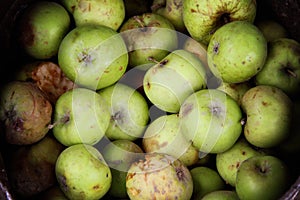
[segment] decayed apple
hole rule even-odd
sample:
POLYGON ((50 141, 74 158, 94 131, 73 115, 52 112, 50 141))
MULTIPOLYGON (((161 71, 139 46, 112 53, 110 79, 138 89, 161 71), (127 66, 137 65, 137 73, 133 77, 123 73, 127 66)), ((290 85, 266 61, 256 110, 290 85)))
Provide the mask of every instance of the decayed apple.
POLYGON ((254 22, 256 14, 256 1, 250 0, 212 0, 184 0, 183 3, 183 20, 186 27, 191 36, 196 40, 205 44, 208 44, 214 32, 223 25, 230 22, 235 21, 246 21, 252 23, 254 22))
POLYGON ((77 27, 70 31, 63 39, 60 45, 58 53, 58 64, 66 76, 75 83, 81 86, 96 90, 109 86, 118 81, 125 72, 128 64, 128 53, 126 45, 121 36, 115 30, 103 25, 86 25, 77 27))

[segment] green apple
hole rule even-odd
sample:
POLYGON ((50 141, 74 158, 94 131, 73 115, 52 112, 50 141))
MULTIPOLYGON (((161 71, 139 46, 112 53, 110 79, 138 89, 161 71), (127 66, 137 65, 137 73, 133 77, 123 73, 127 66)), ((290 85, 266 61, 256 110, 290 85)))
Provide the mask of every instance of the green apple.
POLYGON ((80 143, 90 144, 93 145, 100 141, 105 134, 110 122, 110 117, 109 106, 105 99, 96 92, 85 88, 76 88, 66 92, 60 96, 56 103, 54 112, 53 123, 53 133, 57 140, 66 146, 69 146, 80 143))
POLYGON ((35 143, 45 137, 49 130, 49 125, 51 124, 52 116, 54 108, 46 96, 34 83, 30 82, 20 81, 16 81, 12 80, 1 86, 0 95, 0 119, 4 134, 5 142, 16 145, 27 145, 35 143))
POLYGON ((236 178, 236 174, 239 167, 242 162, 248 158, 255 156, 265 154, 261 151, 253 146, 244 138, 239 138, 239 139, 231 148, 224 152, 220 153, 216 155, 216 164, 217 170, 220 176, 225 180, 227 184, 229 184, 234 187, 235 186, 236 178))
POLYGON ((36 59, 48 59, 53 57, 57 55, 60 43, 63 38, 69 30, 70 24, 70 18, 68 13, 63 6, 58 3, 51 1, 37 1, 29 5, 22 14, 19 18, 18 30, 19 40, 22 47, 25 52, 30 56, 36 59))
POLYGON ((190 166, 197 163, 199 159, 198 155, 199 153, 197 149, 192 146, 190 142, 185 139, 184 134, 186 133, 182 133, 180 129, 180 125, 179 118, 177 114, 170 114, 168 115, 163 115, 157 118, 149 124, 145 131, 142 141, 142 146, 146 153, 156 152, 160 153, 164 153, 172 156, 179 159, 181 162, 187 166, 190 166))
POLYGON ((250 0, 233 0, 235 1, 227 0, 184 0, 183 3, 183 20, 186 27, 191 36, 196 40, 205 44, 208 44, 212 36, 216 30, 225 24, 234 21, 246 21, 252 23, 254 22, 256 14, 256 1, 250 0))
POLYGON ((278 22, 273 19, 262 19, 255 22, 255 24, 261 31, 265 37, 268 42, 272 41, 276 39, 283 38, 287 38, 289 37, 287 29, 282 25, 278 22))
POLYGON ((109 143, 105 146, 101 152, 105 160, 109 166, 112 174, 112 183, 108 193, 111 197, 124 198, 128 197, 126 187, 126 180, 127 172, 132 163, 139 160, 144 156, 143 151, 140 146, 129 140, 125 140, 121 139, 122 140, 115 140, 109 143))
POLYGON ((182 130, 185 134, 188 141, 192 141, 192 144, 200 151, 206 153, 220 153, 225 151, 232 147, 242 133, 242 126, 241 122, 242 118, 242 111, 237 102, 224 92, 214 89, 203 89, 194 93, 187 98, 180 107, 179 116, 182 130))
POLYGON ((238 83, 248 81, 260 71, 261 71, 263 67, 267 57, 267 42, 263 34, 256 26, 249 22, 245 21, 235 21, 226 24, 216 30, 211 39, 208 45, 207 50, 207 55, 208 65, 213 74, 218 77, 225 82, 232 83, 238 83))
POLYGON ((190 170, 190 172, 192 176, 194 188, 192 198, 193 200, 197 200, 200 199, 207 194, 213 191, 220 190, 225 188, 225 183, 221 176, 219 175, 217 171, 211 168, 203 166, 198 166, 200 167, 195 167, 190 170))
POLYGON ((109 27, 116 31, 120 27, 123 22, 125 18, 125 6, 123 0, 112 0, 108 1, 104 0, 96 0, 92 1, 88 0, 79 0, 81 1, 73 0, 63 0, 61 1, 64 6, 71 14, 75 22, 75 26, 80 26, 89 24, 102 25, 109 27))
POLYGON ((133 88, 121 83, 117 83, 113 85, 102 89, 96 92, 101 95, 103 99, 107 102, 110 114, 110 121, 109 126, 105 133, 105 134, 110 140, 123 139, 131 140, 132 141, 141 138, 148 123, 149 119, 149 113, 148 104, 145 98, 137 91, 133 88))
POLYGON ((39 195, 40 198, 41 196, 41 199, 46 200, 68 200, 68 199, 58 185, 59 184, 57 184, 53 186, 44 192, 39 195))
POLYGON ((183 0, 153 0, 151 7, 152 12, 155 13, 159 14, 163 16, 169 20, 174 26, 177 31, 181 32, 185 32, 186 30, 185 23, 184 25, 182 13, 183 7, 183 0))
POLYGON ((255 77, 255 83, 258 85, 269 85, 277 87, 281 89, 290 96, 294 96, 299 94, 300 86, 300 44, 298 41, 288 38, 280 38, 269 42, 268 47, 268 55, 265 63, 262 69, 255 77))
POLYGON ((206 88, 206 72, 204 67, 200 60, 192 53, 188 51, 181 49, 177 49, 169 54, 158 63, 148 69, 144 76, 143 85, 144 90, 147 97, 152 103, 162 110, 167 112, 174 113, 178 113, 180 106, 187 97, 194 92, 201 89, 206 88))
POLYGON ((58 157, 56 162, 55 169, 56 178, 60 188, 66 196, 70 199, 95 200, 99 199, 105 195, 108 191, 111 185, 112 179, 111 172, 109 167, 106 163, 101 153, 94 147, 90 145, 86 144, 77 144, 66 148, 58 157))
POLYGON ((288 137, 290 129, 292 116, 292 102, 290 98, 280 89, 276 87, 272 86, 264 85, 260 85, 250 88, 244 95, 241 102, 241 106, 243 110, 246 115, 246 122, 244 128, 244 136, 252 145, 263 148, 267 148, 274 147, 278 145, 288 137))
POLYGON ((131 200, 150 199, 171 199, 190 200, 193 190, 193 181, 189 169, 182 163, 177 159, 171 156, 166 154, 156 153, 145 154, 144 158, 139 161, 133 163, 130 167, 127 174, 126 181, 126 186, 128 195, 131 200))
POLYGON ((144 13, 140 15, 133 16, 125 21, 121 26, 119 31, 126 43, 128 49, 129 59, 129 67, 139 67, 148 69, 148 65, 153 65, 153 60, 160 60, 164 58, 171 51, 172 51, 178 47, 178 41, 177 34, 173 25, 169 20, 162 16, 154 13, 144 13))
POLYGON ((213 191, 209 193, 204 196, 203 197, 201 200, 240 200, 240 199, 237 194, 234 190, 224 190, 226 189, 222 190, 213 191))
POLYGON ((240 199, 248 200, 252 200, 262 199, 266 200, 269 199, 271 200, 280 198, 288 188, 290 183, 289 178, 289 170, 287 166, 283 161, 276 157, 272 156, 264 155, 266 156, 255 156, 248 159, 242 162, 237 172, 236 183, 236 192, 240 199))
POLYGON ((220 90, 226 93, 233 98, 233 99, 237 101, 239 105, 241 104, 241 100, 243 96, 249 89, 253 87, 253 85, 249 82, 251 81, 245 81, 247 82, 235 83, 231 83, 221 82, 219 86, 216 89, 220 90))
POLYGON ((86 25, 77 27, 70 31, 63 39, 60 45, 58 53, 58 64, 66 76, 71 80, 77 84, 94 90, 97 90, 111 85, 118 81, 125 72, 128 64, 128 53, 126 45, 120 34, 107 26, 95 25, 86 25))

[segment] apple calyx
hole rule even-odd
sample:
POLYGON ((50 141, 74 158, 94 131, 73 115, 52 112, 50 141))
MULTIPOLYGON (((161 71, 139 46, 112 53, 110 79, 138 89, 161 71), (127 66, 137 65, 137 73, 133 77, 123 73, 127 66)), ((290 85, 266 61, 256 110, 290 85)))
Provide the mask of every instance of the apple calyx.
POLYGON ((267 161, 265 161, 261 164, 259 164, 255 165, 255 168, 259 173, 263 175, 267 174, 271 167, 267 161))
POLYGON ((220 43, 219 42, 215 42, 213 48, 213 52, 214 54, 218 54, 219 52, 220 43))

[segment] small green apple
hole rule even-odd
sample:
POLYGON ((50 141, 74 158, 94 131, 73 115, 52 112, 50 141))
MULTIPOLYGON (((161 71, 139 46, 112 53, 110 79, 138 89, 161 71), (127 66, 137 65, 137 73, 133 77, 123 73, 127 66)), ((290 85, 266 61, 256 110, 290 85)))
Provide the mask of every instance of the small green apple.
POLYGON ((276 39, 283 38, 287 38, 289 37, 287 29, 282 25, 278 22, 273 19, 262 19, 258 21, 255 24, 261 31, 265 37, 267 41, 268 42, 272 41, 276 39))
POLYGON ((188 140, 200 151, 206 153, 220 153, 225 151, 231 147, 238 139, 242 132, 242 126, 241 122, 242 118, 242 111, 237 102, 224 92, 214 89, 203 89, 194 93, 187 98, 180 107, 179 116, 182 130, 185 134, 188 140))
POLYGON ((61 152, 57 159, 55 167, 55 172, 58 183, 60 188, 66 196, 70 199, 97 200, 104 196, 108 191, 111 185, 112 179, 111 173, 110 169, 103 158, 102 154, 94 147, 90 145, 84 144, 77 144, 66 148, 63 152, 61 152))
POLYGON ((206 74, 205 69, 203 65, 199 59, 192 53, 183 49, 179 49, 174 51, 169 54, 158 63, 148 69, 144 76, 143 85, 144 90, 147 97, 152 103, 162 110, 167 112, 174 113, 178 113, 180 106, 187 97, 194 92, 198 90, 202 89, 206 87, 206 74))
POLYGON ((168 115, 163 115, 157 118, 149 124, 145 131, 142 141, 142 146, 146 153, 156 152, 160 153, 164 153, 172 156, 177 158, 187 166, 190 166, 198 162, 199 158, 198 155, 199 153, 197 149, 192 146, 190 142, 187 141, 180 129, 180 125, 179 118, 177 114, 170 114, 168 115))
POLYGON ((63 39, 60 45, 58 53, 58 64, 66 76, 71 80, 77 84, 94 90, 97 90, 111 85, 118 81, 125 72, 128 64, 128 53, 126 45, 120 34, 107 26, 97 25, 86 25, 77 27, 70 31, 63 39))
POLYGON ((103 25, 111 28, 116 31, 120 27, 123 22, 125 18, 125 6, 123 0, 112 0, 108 1, 104 0, 93 0, 95 1, 87 0, 79 0, 81 1, 73 0, 63 0, 61 1, 64 6, 71 14, 75 22, 75 26, 80 26, 90 24, 103 25))
POLYGON ((254 25, 246 21, 235 21, 226 24, 216 30, 211 39, 208 45, 207 50, 207 55, 208 65, 213 74, 225 82, 232 83, 238 83, 248 81, 260 71, 261 71, 263 67, 267 57, 267 42, 264 36, 258 28, 254 25))
POLYGON ((237 194, 234 190, 216 190, 218 191, 213 191, 209 193, 204 196, 203 197, 201 200, 240 200, 240 199, 237 194))
POLYGON ((242 162, 237 172, 236 183, 236 190, 237 194, 240 199, 249 200, 255 200, 262 199, 266 200, 278 199, 288 189, 290 181, 289 180, 289 170, 287 166, 283 161, 276 157, 272 156, 264 155, 266 156, 255 156, 248 159, 242 162))
POLYGON ((299 94, 300 86, 300 43, 295 40, 288 38, 280 38, 269 42, 268 47, 268 55, 265 63, 262 69, 255 77, 255 81, 256 85, 269 85, 277 87, 281 89, 290 96, 294 96, 299 94))
POLYGON ((254 22, 256 14, 256 1, 250 0, 212 0, 184 0, 183 3, 183 20, 186 27, 191 36, 196 40, 205 44, 208 44, 212 36, 217 29, 230 22, 235 21, 246 21, 252 23, 254 22))
POLYGON ((57 55, 60 43, 63 38, 69 30, 70 24, 70 17, 67 11, 63 6, 58 3, 51 1, 36 1, 28 6, 20 17, 20 21, 18 25, 19 31, 18 31, 20 43, 22 47, 28 55, 36 59, 48 59, 53 57, 57 55))
POLYGON ((263 153, 264 152, 257 149, 253 146, 244 138, 239 138, 239 139, 231 148, 224 152, 220 153, 216 155, 216 164, 217 170, 220 176, 225 180, 227 184, 229 184, 234 187, 235 186, 236 178, 236 174, 239 167, 242 162, 248 158, 253 156, 262 155, 263 153))
POLYGON ((178 38, 177 33, 173 25, 169 20, 162 16, 154 13, 144 13, 140 15, 133 16, 125 21, 121 26, 119 31, 126 43, 128 49, 129 59, 129 67, 139 67, 148 69, 148 65, 153 65, 152 59, 159 61, 172 51, 178 47, 178 38))
POLYGON ((102 139, 109 125, 110 118, 110 114, 108 104, 105 99, 96 92, 85 88, 75 88, 68 91, 61 95, 57 101, 55 107, 53 121, 53 133, 57 140, 66 146, 70 146, 75 144, 82 143, 94 145, 95 144, 102 139))
POLYGON ((207 194, 213 191, 220 190, 225 188, 225 183, 221 176, 219 175, 217 171, 211 168, 203 166, 198 166, 200 167, 195 167, 190 170, 190 172, 192 176, 194 188, 192 198, 193 200, 197 200, 200 199, 207 194))
POLYGON ((244 95, 241 102, 241 106, 243 110, 246 115, 246 122, 244 128, 244 135, 248 142, 255 146, 263 148, 267 148, 274 147, 278 145, 282 142, 288 137, 290 129, 292 116, 292 102, 290 98, 280 89, 276 87, 272 86, 264 85, 260 85, 250 88, 244 95))
POLYGON ((113 85, 102 89, 96 92, 101 95, 103 99, 107 102, 110 114, 110 121, 109 126, 105 133, 106 137, 107 137, 111 140, 121 139, 125 139, 133 141, 142 136, 147 125, 149 120, 149 113, 148 104, 145 98, 137 91, 133 88, 121 83, 117 83, 113 85))

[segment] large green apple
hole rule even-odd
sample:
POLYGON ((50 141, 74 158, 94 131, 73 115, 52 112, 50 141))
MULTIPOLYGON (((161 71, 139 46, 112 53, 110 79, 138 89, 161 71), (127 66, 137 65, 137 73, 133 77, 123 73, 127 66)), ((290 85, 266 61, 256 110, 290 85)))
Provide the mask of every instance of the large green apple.
POLYGON ((149 113, 148 104, 145 98, 137 91, 133 88, 121 83, 117 83, 113 85, 102 89, 96 92, 107 102, 110 115, 110 123, 108 128, 104 134, 111 140, 122 139, 132 140, 131 141, 141 138, 147 125, 149 120, 149 113))
POLYGON ((260 71, 261 71, 263 67, 267 57, 267 42, 263 34, 256 26, 249 22, 245 21, 235 21, 226 24, 216 30, 211 39, 208 45, 207 51, 207 55, 208 65, 213 74, 218 77, 225 82, 232 83, 238 83, 248 81, 260 71))
POLYGON ((180 107, 179 116, 182 130, 185 134, 187 138, 199 151, 207 153, 220 153, 225 151, 232 147, 242 133, 242 126, 241 122, 242 118, 242 112, 240 107, 237 102, 224 92, 214 89, 203 89, 196 92, 189 96, 180 107))
POLYGON ((236 191, 228 189, 222 189, 224 190, 219 190, 213 191, 209 193, 204 196, 203 197, 201 200, 240 200, 240 199, 237 194, 236 191))
POLYGON ((70 31, 63 39, 60 45, 58 53, 58 63, 65 75, 71 80, 77 84, 94 90, 97 90, 111 85, 118 81, 125 72, 128 64, 128 54, 126 45, 120 34, 107 26, 97 25, 86 25, 77 27, 70 31))
POLYGON ((250 0, 188 0, 183 0, 183 20, 186 27, 191 36, 196 40, 205 44, 208 44, 211 38, 215 31, 223 25, 230 22, 235 21, 246 21, 252 23, 254 22, 256 14, 256 1, 250 0))
POLYGON ((216 164, 217 170, 219 174, 226 182, 232 186, 235 186, 236 178, 236 173, 241 163, 248 158, 252 157, 253 156, 265 154, 261 151, 257 149, 253 146, 244 138, 240 138, 231 148, 224 152, 220 153, 216 155, 216 164))
POLYGON ((20 21, 18 25, 18 32, 20 43, 25 52, 30 56, 36 59, 48 59, 53 57, 57 55, 60 43, 63 38, 69 30, 70 22, 71 21, 68 13, 63 6, 58 3, 51 1, 36 1, 26 8, 24 12, 20 17, 20 21))
POLYGON ((269 85, 277 87, 281 89, 286 93, 291 96, 298 95, 300 90, 300 43, 295 40, 288 38, 279 38, 268 43, 268 55, 265 63, 262 69, 255 77, 255 83, 258 85, 269 85))
POLYGON ((108 0, 110 1, 104 0, 79 0, 81 1, 75 0, 62 0, 62 3, 65 7, 71 14, 75 22, 75 26, 80 26, 84 25, 89 24, 103 25, 111 28, 116 31, 120 27, 123 22, 125 18, 125 6, 123 0, 108 0))
POLYGON ((256 200, 260 199, 269 200, 277 199, 282 196, 289 186, 289 170, 287 166, 283 161, 276 157, 268 155, 263 156, 255 156, 248 159, 242 162, 237 172, 236 183, 236 191, 240 199, 247 200, 256 200))
POLYGON ((158 14, 152 13, 144 13, 140 15, 133 16, 126 20, 121 26, 119 31, 126 43, 128 49, 129 57, 129 67, 135 67, 139 66, 143 69, 144 68, 148 69, 148 65, 153 65, 153 60, 159 61, 172 51, 178 47, 178 38, 177 33, 173 25, 169 20, 162 16, 158 14))
POLYGON ((244 128, 244 136, 252 145, 263 148, 267 148, 274 147, 278 145, 288 137, 290 129, 292 116, 292 102, 290 98, 280 89, 276 87, 272 86, 264 85, 260 85, 250 88, 244 95, 241 102, 241 106, 243 110, 246 114, 246 122, 244 128))
POLYGON ((66 146, 69 146, 80 143, 89 144, 93 145, 100 141, 105 134, 110 122, 110 117, 109 106, 105 99, 96 92, 85 88, 76 88, 66 92, 60 96, 56 103, 54 112, 53 123, 53 133, 57 140, 66 146))
POLYGON ((111 171, 109 167, 106 163, 101 153, 94 147, 90 145, 86 144, 77 144, 66 148, 65 150, 61 152, 57 159, 55 167, 55 172, 58 184, 60 188, 66 196, 70 199, 97 200, 104 196, 108 191, 111 185, 112 179, 111 171))
POLYGON ((167 112, 174 113, 178 113, 180 106, 187 97, 194 92, 201 89, 206 88, 206 73, 205 68, 200 60, 192 53, 183 49, 179 49, 174 51, 169 54, 158 63, 148 69, 144 76, 143 85, 144 90, 147 97, 152 103, 162 110, 167 112))
POLYGON ((198 166, 200 167, 195 167, 190 170, 190 172, 192 176, 194 188, 192 198, 193 200, 197 200, 200 199, 207 194, 211 192, 223 189, 225 189, 225 183, 224 181, 217 171, 211 168, 204 166, 198 166))

